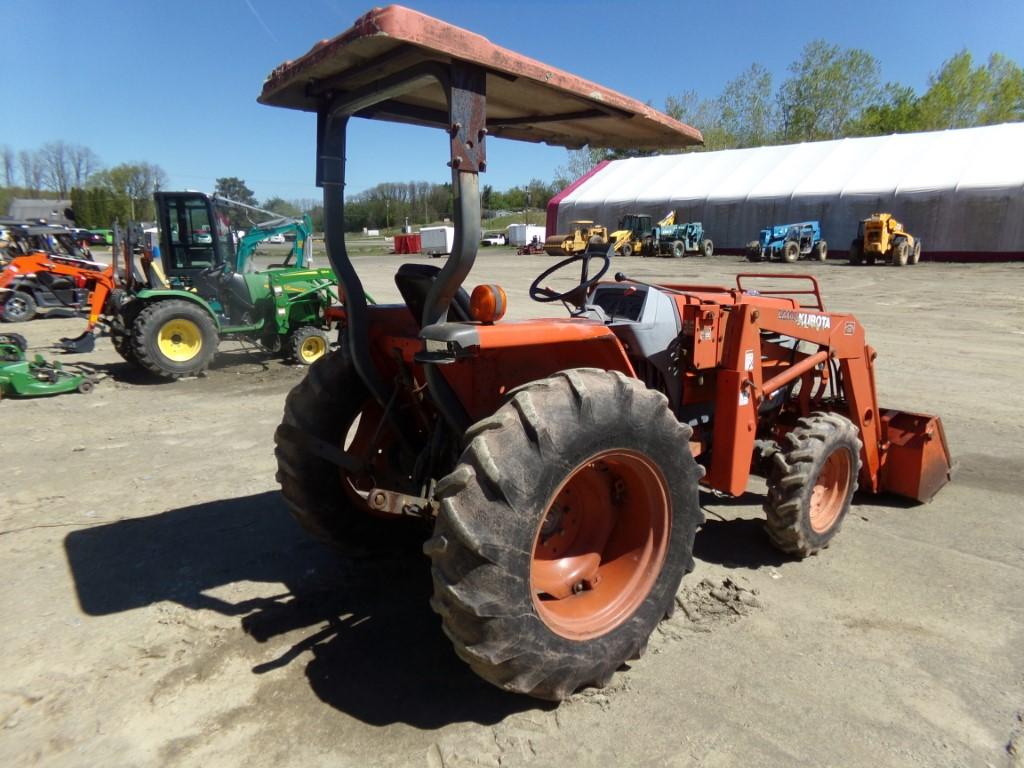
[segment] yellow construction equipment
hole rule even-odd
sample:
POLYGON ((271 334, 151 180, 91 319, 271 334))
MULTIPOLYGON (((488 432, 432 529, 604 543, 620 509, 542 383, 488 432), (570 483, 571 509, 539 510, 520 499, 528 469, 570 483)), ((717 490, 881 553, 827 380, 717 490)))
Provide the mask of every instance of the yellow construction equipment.
POLYGON ((581 220, 570 223, 572 232, 568 234, 559 234, 548 237, 545 242, 544 249, 547 254, 555 256, 565 256, 584 252, 590 242, 602 245, 606 244, 610 241, 606 226, 598 225, 589 220, 581 220))
POLYGON ((870 217, 860 222, 857 238, 851 243, 849 256, 851 264, 858 265, 863 263, 874 264, 877 259, 889 261, 893 266, 904 266, 908 264, 917 264, 921 254, 921 241, 906 231, 901 223, 894 219, 891 213, 873 213, 870 217))
MULTIPOLYGON (((652 255, 653 242, 652 233, 652 217, 647 214, 625 214, 619 223, 619 229, 611 233, 610 238, 614 246, 616 255, 629 256, 645 256, 652 255)), ((675 221, 675 211, 671 211, 655 226, 662 227, 673 225, 675 221)))

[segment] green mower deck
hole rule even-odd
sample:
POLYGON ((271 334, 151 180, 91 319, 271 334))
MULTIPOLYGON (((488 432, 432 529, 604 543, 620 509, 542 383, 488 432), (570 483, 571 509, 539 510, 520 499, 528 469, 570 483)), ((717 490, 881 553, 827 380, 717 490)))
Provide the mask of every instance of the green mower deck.
POLYGON ((0 338, 0 399, 7 397, 33 397, 54 395, 77 391, 84 394, 93 391, 93 383, 87 376, 66 372, 59 362, 48 363, 40 354, 29 360, 26 356, 27 344, 24 338, 18 334, 2 334, 0 338))

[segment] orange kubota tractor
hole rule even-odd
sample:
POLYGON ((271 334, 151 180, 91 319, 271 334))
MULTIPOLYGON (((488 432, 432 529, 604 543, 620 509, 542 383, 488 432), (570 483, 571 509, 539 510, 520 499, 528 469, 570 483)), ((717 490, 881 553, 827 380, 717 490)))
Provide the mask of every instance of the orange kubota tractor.
POLYGON ((422 531, 434 578, 433 606, 457 652, 480 676, 503 689, 559 700, 583 685, 604 685, 625 660, 640 657, 655 626, 670 612, 682 577, 692 568, 693 539, 703 519, 698 498, 700 487, 738 496, 746 490, 753 466, 767 465, 766 529, 777 546, 799 558, 817 552, 835 536, 857 489, 927 500, 949 479, 950 457, 939 418, 880 407, 874 381, 875 353, 854 316, 825 310, 814 278, 778 281, 742 274, 734 286, 641 283, 621 275, 603 282, 613 252, 597 244, 546 269, 529 288, 533 300, 566 305, 567 316, 511 322, 502 319, 508 301, 500 286, 480 284, 469 295, 461 288, 474 263, 480 232, 479 173, 485 169, 487 143, 493 136, 567 146, 682 147, 702 141, 699 132, 629 98, 494 45, 477 35, 405 8, 391 6, 364 14, 351 29, 270 73, 259 101, 318 114, 317 182, 324 190, 327 252, 348 300, 339 349, 318 361, 289 395, 275 439, 281 489, 296 518, 311 532, 334 543, 364 548, 372 538, 402 537, 408 524, 422 531), (394 276, 403 304, 369 306, 344 240, 345 127, 352 116, 434 126, 449 133, 456 230, 454 249, 443 268, 407 263, 394 276), (575 269, 569 289, 552 289, 554 274, 575 269))

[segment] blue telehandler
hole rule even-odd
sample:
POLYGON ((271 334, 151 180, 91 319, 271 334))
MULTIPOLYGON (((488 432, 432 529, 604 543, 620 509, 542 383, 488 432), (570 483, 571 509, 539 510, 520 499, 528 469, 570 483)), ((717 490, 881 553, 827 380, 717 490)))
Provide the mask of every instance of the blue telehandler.
POLYGON ((814 258, 820 261, 826 261, 828 249, 826 241, 821 237, 821 229, 818 221, 807 221, 798 223, 772 226, 761 230, 759 239, 749 242, 747 248, 747 259, 751 262, 780 260, 793 264, 802 258, 814 258))

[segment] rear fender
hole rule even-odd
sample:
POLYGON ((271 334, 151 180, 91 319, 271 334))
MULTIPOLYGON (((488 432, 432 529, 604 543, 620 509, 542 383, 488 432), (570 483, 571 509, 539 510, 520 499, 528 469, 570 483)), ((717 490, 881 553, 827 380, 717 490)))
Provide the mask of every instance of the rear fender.
POLYGON ((565 369, 588 367, 619 371, 630 377, 636 376, 619 339, 602 323, 587 320, 545 319, 498 323, 490 325, 471 323, 446 323, 423 328, 424 356, 440 365, 442 373, 459 397, 472 421, 491 415, 503 401, 508 391, 523 384, 545 378, 565 369))
POLYGON ((170 289, 153 290, 147 289, 135 294, 133 301, 141 302, 146 304, 164 300, 177 299, 191 302, 203 308, 213 321, 218 331, 222 330, 221 325, 216 314, 208 303, 196 294, 189 291, 170 289))

